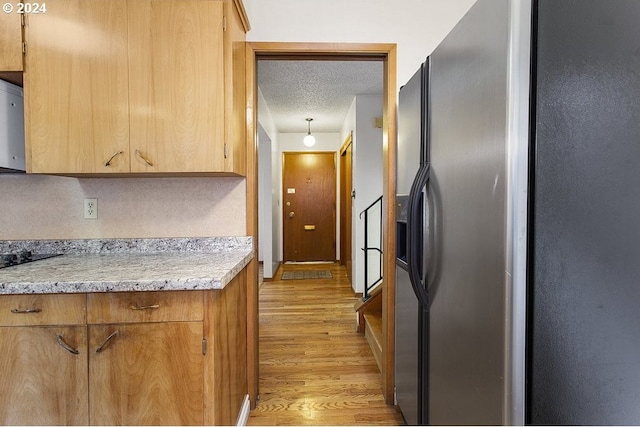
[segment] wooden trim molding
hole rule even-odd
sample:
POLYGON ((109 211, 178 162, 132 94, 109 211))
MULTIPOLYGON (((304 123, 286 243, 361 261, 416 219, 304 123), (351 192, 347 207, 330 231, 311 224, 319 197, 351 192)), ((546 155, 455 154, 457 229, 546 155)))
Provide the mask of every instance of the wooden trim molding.
POLYGON ((383 337, 385 350, 382 357, 383 393, 388 404, 393 404, 395 399, 395 286, 396 252, 395 248, 396 234, 396 170, 397 124, 396 119, 397 97, 396 51, 395 47, 388 51, 384 67, 385 82, 383 106, 383 202, 382 211, 386 213, 383 226, 383 254, 385 254, 383 264, 383 282, 385 286, 383 290, 382 300, 383 310, 383 337))
POLYGON ((258 238, 258 183, 257 174, 258 170, 257 141, 257 94, 256 55, 249 43, 246 47, 246 137, 247 145, 246 156, 247 160, 246 175, 246 234, 253 237, 253 245, 256 255, 247 267, 247 357, 248 391, 251 408, 255 408, 259 392, 259 333, 258 326, 259 318, 258 295, 258 262, 257 258, 258 238))
POLYGON ((352 142, 353 136, 353 132, 352 130, 346 138, 338 152, 340 156, 344 155, 344 153, 345 151, 352 142))
POLYGON ((245 33, 247 33, 251 28, 246 10, 243 4, 242 0, 233 0, 234 5, 235 5, 242 23, 245 33))
MULTIPOLYGON (((394 404, 395 288, 395 232, 396 144, 396 68, 397 64, 396 44, 364 43, 312 43, 290 42, 247 42, 247 170, 247 234, 252 236, 257 247, 257 151, 257 95, 256 64, 257 58, 282 59, 329 60, 380 60, 384 62, 383 151, 384 177, 383 200, 383 210, 386 214, 383 229, 383 245, 384 250, 383 273, 384 286, 383 299, 383 314, 384 348, 382 367, 383 393, 387 404, 394 404)), ((248 327, 249 392, 253 408, 259 392, 258 351, 258 309, 257 276, 254 284, 254 273, 249 264, 249 270, 251 286, 249 294, 248 327)))
POLYGON ((258 57, 267 57, 270 59, 304 59, 327 60, 327 58, 335 58, 341 60, 366 60, 377 59, 386 60, 389 51, 397 49, 395 44, 371 43, 333 43, 311 42, 249 42, 256 53, 258 57))

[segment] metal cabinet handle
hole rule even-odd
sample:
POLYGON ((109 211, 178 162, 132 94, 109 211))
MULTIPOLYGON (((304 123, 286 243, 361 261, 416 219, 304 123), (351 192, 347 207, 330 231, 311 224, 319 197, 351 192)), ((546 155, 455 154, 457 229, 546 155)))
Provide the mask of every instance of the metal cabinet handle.
POLYGON ((140 151, 136 149, 135 152, 135 154, 143 160, 149 166, 153 166, 153 163, 143 155, 140 151))
POLYGON ((140 306, 132 304, 130 307, 133 310, 143 310, 156 309, 160 308, 160 305, 158 304, 149 305, 145 306, 140 306))
POLYGON ((79 354, 79 352, 78 350, 73 348, 66 343, 61 335, 57 335, 57 343, 63 348, 69 352, 73 354, 79 354))
POLYGON ((291 219, 292 218, 296 215, 295 214, 292 210, 291 213, 290 211, 288 215, 291 219))
POLYGON ((102 352, 115 337, 119 334, 119 330, 116 330, 110 334, 100 346, 96 348, 96 353, 98 353, 102 352))
POLYGON ((10 311, 15 314, 34 313, 39 313, 43 310, 41 308, 37 308, 21 309, 20 309, 15 308, 10 311))
POLYGON ((124 151, 119 151, 117 152, 111 156, 105 164, 106 168, 107 167, 111 166, 113 160, 116 156, 124 154, 124 151))

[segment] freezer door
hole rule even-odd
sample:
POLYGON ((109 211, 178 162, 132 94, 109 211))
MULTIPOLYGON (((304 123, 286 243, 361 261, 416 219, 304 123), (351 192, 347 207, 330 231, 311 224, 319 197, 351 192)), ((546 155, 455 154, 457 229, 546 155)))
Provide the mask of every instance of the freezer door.
POLYGON ((531 313, 529 422, 536 424, 607 425, 640 425, 640 237, 640 41, 640 2, 632 0, 540 0, 537 19, 537 43, 535 133, 535 197, 533 203, 532 283, 530 287, 531 313))
POLYGON ((504 366, 505 358, 505 207, 506 111, 508 59, 509 3, 505 0, 479 0, 431 55, 431 130, 430 143, 431 171, 430 192, 437 195, 430 212, 441 220, 433 238, 439 260, 430 274, 434 277, 430 287, 429 380, 429 423, 437 425, 461 425, 504 424, 503 402, 505 390, 504 366))

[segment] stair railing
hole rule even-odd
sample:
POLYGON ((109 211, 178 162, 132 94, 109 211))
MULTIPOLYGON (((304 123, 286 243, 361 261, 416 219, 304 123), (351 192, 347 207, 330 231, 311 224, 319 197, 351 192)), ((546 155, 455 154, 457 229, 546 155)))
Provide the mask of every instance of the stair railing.
POLYGON ((358 215, 361 220, 364 214, 364 247, 362 249, 364 253, 364 291, 362 300, 365 301, 370 297, 370 290, 382 281, 382 206, 382 195, 358 215), (374 280, 369 283, 369 257, 371 252, 378 255, 379 265, 378 273, 374 280), (377 233, 378 246, 370 246, 370 241, 374 234, 377 233), (379 206, 379 212, 377 216, 373 210, 377 206, 379 206), (376 225, 369 226, 377 219, 378 220, 376 225))

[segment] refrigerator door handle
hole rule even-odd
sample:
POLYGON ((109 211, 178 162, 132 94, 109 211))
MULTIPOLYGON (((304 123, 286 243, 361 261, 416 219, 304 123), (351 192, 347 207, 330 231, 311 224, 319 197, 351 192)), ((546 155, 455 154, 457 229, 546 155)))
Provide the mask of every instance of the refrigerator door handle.
MULTIPOLYGON (((419 233, 413 232, 420 229, 419 225, 423 222, 423 216, 420 211, 421 205, 420 200, 420 196, 424 188, 428 185, 430 176, 430 164, 425 162, 420 168, 413 182, 409 196, 407 215, 407 259, 409 278, 416 297, 425 310, 429 310, 430 298, 426 285, 423 281, 420 273, 419 264, 423 262, 420 249, 423 245, 423 236, 419 233)), ((428 277, 425 272, 424 277, 428 277)), ((426 264, 423 268, 426 268, 426 264)))

